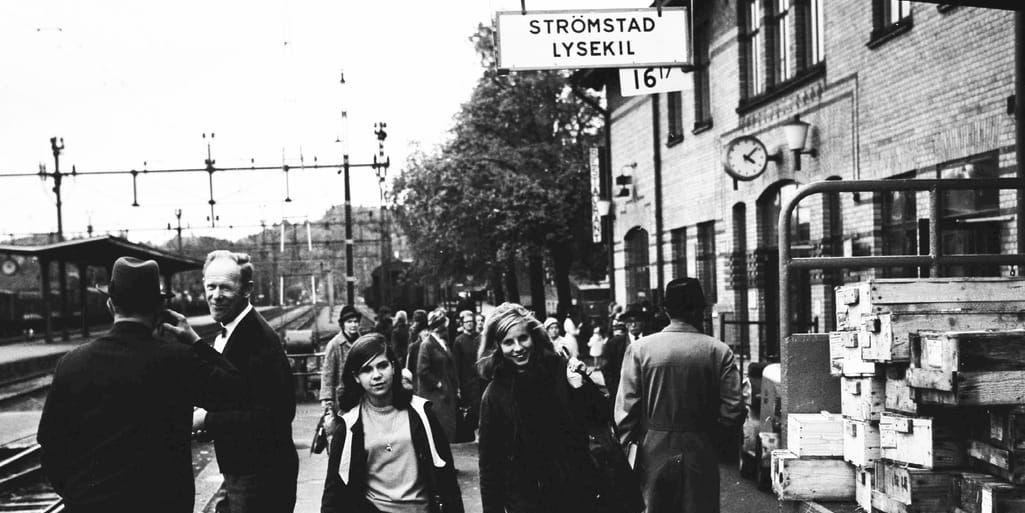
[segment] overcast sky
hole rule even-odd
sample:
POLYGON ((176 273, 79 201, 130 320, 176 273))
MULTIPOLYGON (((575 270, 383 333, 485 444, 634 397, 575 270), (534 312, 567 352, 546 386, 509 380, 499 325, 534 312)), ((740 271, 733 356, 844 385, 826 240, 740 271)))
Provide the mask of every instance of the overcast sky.
MULTIPOLYGON (((143 2, 123 0, 36 0, 0 3, 0 173, 35 173, 41 163, 54 170, 49 137, 64 137, 61 171, 129 170, 203 167, 207 147, 203 134, 215 133, 211 149, 218 166, 278 165, 282 162, 341 162, 342 110, 348 113, 348 148, 353 163, 370 162, 377 150, 374 122, 388 123, 386 149, 396 175, 415 143, 430 149, 444 141, 460 104, 467 99, 482 69, 468 39, 479 22, 489 22, 495 11, 520 9, 518 0, 283 1, 209 1, 143 2), (344 69, 345 85, 338 83, 344 69)), ((332 170, 290 172, 291 203, 285 203, 285 179, 281 171, 221 173, 213 175, 218 226, 236 228, 209 230, 208 177, 203 173, 139 176, 139 207, 133 209, 131 177, 79 177, 64 186, 64 230, 70 237, 85 231, 90 220, 98 233, 128 229, 130 240, 163 242, 174 234, 165 229, 179 207, 193 235, 212 235, 234 239, 255 231, 260 222, 319 217, 329 205, 343 203, 342 179, 332 170)), ((53 183, 33 178, 0 178, 0 241, 14 234, 56 231, 53 183)), ((632 0, 527 0, 527 10, 644 7, 651 2, 632 0)), ((378 188, 370 170, 353 170, 354 204, 378 205, 378 188)))

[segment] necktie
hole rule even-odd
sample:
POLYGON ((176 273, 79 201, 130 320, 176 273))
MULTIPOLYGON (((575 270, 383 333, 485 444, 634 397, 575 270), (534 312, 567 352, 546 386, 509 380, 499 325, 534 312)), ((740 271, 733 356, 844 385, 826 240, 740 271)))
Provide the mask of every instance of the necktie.
POLYGON ((225 339, 226 339, 227 335, 227 331, 226 327, 222 326, 221 325, 219 334, 220 338, 225 339))

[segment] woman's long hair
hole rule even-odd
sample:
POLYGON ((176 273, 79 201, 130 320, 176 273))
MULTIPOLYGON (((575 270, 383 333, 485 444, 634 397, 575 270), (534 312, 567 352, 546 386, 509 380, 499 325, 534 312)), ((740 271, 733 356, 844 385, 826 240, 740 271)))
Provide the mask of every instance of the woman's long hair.
POLYGON ((507 302, 500 305, 488 315, 485 321, 483 335, 478 356, 478 369, 481 376, 491 381, 505 364, 505 360, 499 347, 501 342, 512 328, 519 323, 525 323, 527 331, 532 341, 532 353, 527 367, 536 366, 546 354, 554 353, 554 347, 547 333, 540 322, 523 305, 507 302))
POLYGON ((378 333, 370 333, 357 338, 347 355, 342 373, 343 392, 339 400, 339 410, 345 412, 358 405, 365 394, 364 390, 356 378, 361 367, 370 360, 382 354, 391 362, 394 371, 392 385, 392 396, 393 406, 398 409, 407 409, 413 394, 402 387, 401 366, 398 361, 395 353, 384 336, 378 333))

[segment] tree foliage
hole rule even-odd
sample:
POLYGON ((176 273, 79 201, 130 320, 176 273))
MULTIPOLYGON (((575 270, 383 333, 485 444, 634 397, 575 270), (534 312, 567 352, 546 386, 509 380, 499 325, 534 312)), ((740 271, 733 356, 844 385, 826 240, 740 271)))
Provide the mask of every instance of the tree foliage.
MULTIPOLYGON (((421 269, 444 278, 491 272, 504 261, 554 251, 568 252, 576 245, 576 255, 590 255, 589 208, 590 198, 586 148, 599 143, 600 115, 592 106, 598 103, 594 97, 590 103, 580 98, 586 93, 572 91, 567 71, 542 71, 499 74, 496 68, 493 27, 481 25, 471 37, 485 68, 471 96, 456 116, 451 140, 434 153, 419 152, 410 158, 394 189, 402 207, 398 219, 413 246, 421 269)), ((577 270, 592 267, 587 259, 577 270)))

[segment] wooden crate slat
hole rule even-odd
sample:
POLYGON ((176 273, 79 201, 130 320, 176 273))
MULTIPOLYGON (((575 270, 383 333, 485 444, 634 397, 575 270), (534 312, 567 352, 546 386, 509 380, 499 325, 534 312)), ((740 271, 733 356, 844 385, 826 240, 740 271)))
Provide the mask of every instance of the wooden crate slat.
POLYGON ((996 475, 1014 484, 1025 484, 1025 453, 1010 451, 976 440, 968 440, 967 453, 974 467, 996 475))
POLYGON ((787 449, 793 452, 799 457, 817 456, 834 457, 843 457, 843 420, 840 415, 832 414, 813 413, 807 414, 792 413, 787 416, 787 449))
POLYGON ((841 379, 841 413, 844 417, 856 420, 878 420, 881 413, 885 408, 886 378, 882 376, 878 377, 859 377, 855 378, 845 377, 841 379))
POLYGON ((961 465, 965 462, 966 432, 965 420, 954 413, 935 417, 914 417, 887 412, 880 415, 880 436, 881 458, 929 469, 953 468, 961 465))
POLYGON ((773 489, 779 500, 788 501, 850 501, 855 498, 855 468, 838 458, 800 458, 790 450, 773 450, 771 456, 771 476, 773 489))

